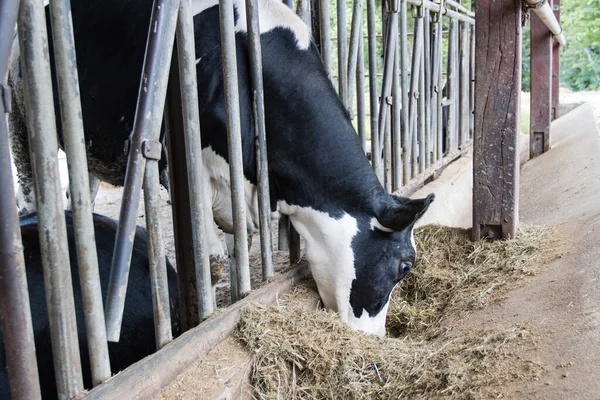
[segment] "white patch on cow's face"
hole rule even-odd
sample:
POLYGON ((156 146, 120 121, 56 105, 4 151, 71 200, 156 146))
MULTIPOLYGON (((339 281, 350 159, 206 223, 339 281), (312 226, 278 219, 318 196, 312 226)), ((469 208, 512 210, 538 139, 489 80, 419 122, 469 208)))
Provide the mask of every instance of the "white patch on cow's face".
MULTIPOLYGON (((311 35, 307 27, 298 16, 281 1, 275 0, 258 0, 259 18, 259 25, 261 34, 268 32, 278 27, 288 29, 295 35, 298 48, 305 50, 310 46, 311 35)), ((247 22, 245 4, 245 0, 234 0, 233 3, 236 8, 238 18, 235 29, 236 32, 247 32, 247 22)), ((218 4, 218 1, 212 0, 192 0, 192 14, 196 15, 209 8, 218 4)))
POLYGON ((341 320, 354 329, 378 335, 385 335, 385 322, 387 310, 387 305, 372 319, 367 312, 363 312, 361 318, 356 318, 350 302, 350 293, 353 280, 357 277, 354 265, 354 253, 351 245, 353 239, 358 232, 357 220, 348 214, 344 214, 342 218, 336 219, 325 213, 307 207, 291 206, 284 202, 279 202, 280 210, 283 214, 289 215, 293 225, 306 242, 306 256, 310 264, 312 274, 317 284, 318 290, 325 307, 338 312, 341 320))

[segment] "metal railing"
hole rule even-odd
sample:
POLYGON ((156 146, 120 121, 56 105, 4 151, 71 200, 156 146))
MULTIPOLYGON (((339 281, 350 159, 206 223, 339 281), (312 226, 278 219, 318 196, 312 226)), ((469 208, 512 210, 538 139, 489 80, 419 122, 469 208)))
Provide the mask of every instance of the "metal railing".
MULTIPOLYGON (((321 50, 325 65, 338 89, 342 101, 356 121, 356 127, 366 152, 370 154, 373 167, 387 190, 408 193, 420 185, 437 170, 463 153, 472 139, 474 96, 474 13, 455 1, 434 2, 426 0, 384 0, 380 9, 373 0, 367 0, 365 19, 362 0, 353 3, 349 42, 342 26, 346 18, 346 0, 337 0, 337 37, 333 37, 330 44, 323 41, 332 30, 328 18, 321 17, 321 50), (331 44, 337 46, 337 56, 330 50, 331 44), (365 39, 367 43, 367 57, 364 57, 365 39), (379 24, 377 15, 383 15, 379 24), (369 86, 365 91, 365 80, 369 86)), ((324 16, 329 14, 327 1, 321 1, 319 9, 324 16)))
MULTIPOLYGON (((181 314, 184 331, 213 315, 214 303, 205 233, 212 221, 205 221, 202 181, 203 171, 191 8, 189 0, 155 0, 149 28, 135 121, 129 147, 129 160, 104 314, 98 275, 86 158, 69 0, 51 0, 50 11, 60 104, 60 110, 54 109, 43 5, 43 1, 21 0, 18 26, 27 105, 27 114, 40 226, 46 233, 41 246, 50 315, 57 384, 60 397, 78 396, 83 389, 67 244, 55 155, 57 150, 55 115, 61 115, 72 193, 83 201, 73 202, 74 225, 93 382, 97 386, 111 375, 106 341, 119 341, 135 228, 135 218, 143 182, 157 350, 172 340, 166 267, 157 199, 159 187, 158 162, 161 154, 160 131, 166 107, 168 149, 185 155, 186 163, 169 163, 175 226, 181 314)), ((378 9, 374 0, 360 1, 353 2, 349 40, 347 36, 346 0, 337 0, 337 37, 331 38, 329 2, 300 2, 299 11, 318 37, 325 68, 337 84, 341 100, 355 118, 358 134, 380 180, 389 191, 407 191, 422 183, 439 168, 464 152, 473 134, 473 13, 454 1, 388 0, 378 9), (337 46, 337 58, 333 55, 332 46, 337 46)), ((19 248, 14 200, 10 191, 4 191, 11 196, 2 196, 3 243, 0 303, 6 332, 5 336, 13 398, 39 399, 30 317, 13 313, 10 308, 28 311, 23 258, 19 248)), ((230 266, 232 302, 251 291, 244 195, 233 10, 231 0, 220 0, 220 19, 227 116, 228 150, 232 190, 235 262, 230 266)), ((259 32, 258 1, 246 0, 252 93, 257 141, 257 167, 262 270, 264 281, 274 275, 259 32)), ((300 238, 285 220, 279 225, 289 241, 291 260, 300 259, 300 238)), ((2 41, 0 80, 4 82, 8 56, 2 41)), ((0 131, 0 152, 8 152, 7 134, 0 131)), ((2 180, 12 185, 9 168, 1 168, 2 180)), ((14 21, 2 22, 1 31, 14 31, 14 21)), ((3 6, 18 7, 19 0, 1 2, 3 6)))

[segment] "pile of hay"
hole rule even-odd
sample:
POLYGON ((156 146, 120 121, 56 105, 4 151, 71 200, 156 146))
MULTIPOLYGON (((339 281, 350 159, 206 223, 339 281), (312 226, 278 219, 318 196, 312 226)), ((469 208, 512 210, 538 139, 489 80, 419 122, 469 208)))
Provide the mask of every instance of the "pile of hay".
POLYGON ((340 322, 336 314, 320 309, 313 284, 300 285, 293 293, 283 297, 276 306, 265 307, 253 306, 243 312, 237 336, 255 356, 252 379, 256 397, 268 399, 325 399, 340 398, 357 399, 380 398, 470 398, 497 395, 493 388, 514 380, 531 378, 543 371, 541 366, 511 355, 510 344, 528 339, 531 335, 524 327, 510 327, 497 331, 475 331, 468 334, 446 334, 442 322, 447 312, 461 312, 483 304, 492 294, 512 286, 525 274, 532 274, 533 262, 549 247, 551 234, 547 229, 529 228, 521 231, 514 241, 470 243, 468 231, 432 226, 420 229, 416 234, 419 251, 419 261, 412 276, 395 291, 388 315, 388 332, 394 334, 402 334, 401 338, 378 338, 353 331, 340 322))

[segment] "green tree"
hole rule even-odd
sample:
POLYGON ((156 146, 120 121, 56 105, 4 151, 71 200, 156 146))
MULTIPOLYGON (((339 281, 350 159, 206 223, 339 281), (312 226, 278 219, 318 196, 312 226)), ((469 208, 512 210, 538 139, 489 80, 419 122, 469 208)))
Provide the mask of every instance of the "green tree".
POLYGON ((562 0, 561 7, 561 22, 568 43, 561 53, 561 82, 574 90, 593 90, 600 89, 600 0, 562 0))

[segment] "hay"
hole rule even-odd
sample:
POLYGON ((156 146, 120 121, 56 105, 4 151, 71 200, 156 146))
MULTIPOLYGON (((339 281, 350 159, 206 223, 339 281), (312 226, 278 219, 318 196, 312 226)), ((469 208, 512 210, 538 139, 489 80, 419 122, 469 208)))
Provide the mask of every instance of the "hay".
POLYGON ((470 243, 467 231, 437 227, 424 227, 416 234, 420 260, 413 274, 394 294, 388 317, 388 332, 403 334, 401 338, 378 338, 353 331, 341 322, 335 313, 321 310, 315 290, 306 284, 298 286, 293 293, 280 299, 276 306, 265 307, 253 306, 244 310, 236 335, 255 356, 252 379, 256 398, 277 399, 460 398, 478 398, 498 395, 493 388, 518 379, 531 379, 543 371, 541 366, 511 355, 511 343, 531 343, 531 335, 525 327, 515 326, 493 331, 480 330, 468 333, 448 335, 441 323, 447 312, 461 312, 485 304, 496 293, 512 286, 521 276, 533 273, 532 262, 539 258, 550 242, 550 230, 531 227, 521 231, 516 241, 470 243))
POLYGON ((388 330, 394 336, 425 334, 430 335, 439 333, 434 327, 439 326, 441 319, 448 315, 457 316, 471 309, 480 308, 506 291, 522 283, 522 276, 534 275, 541 264, 557 254, 558 241, 553 229, 538 226, 519 229, 517 240, 471 242, 470 237, 470 230, 444 227, 437 225, 428 225, 417 230, 415 237, 418 257, 417 265, 412 274, 401 283, 393 295, 388 313, 388 330))

